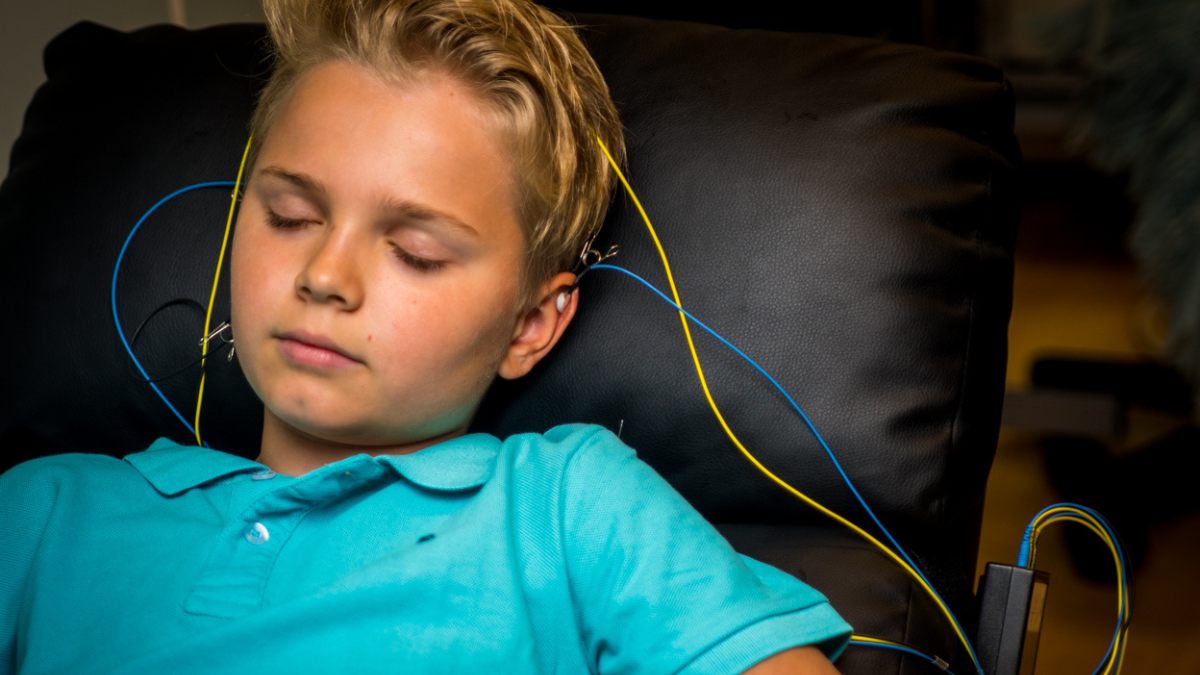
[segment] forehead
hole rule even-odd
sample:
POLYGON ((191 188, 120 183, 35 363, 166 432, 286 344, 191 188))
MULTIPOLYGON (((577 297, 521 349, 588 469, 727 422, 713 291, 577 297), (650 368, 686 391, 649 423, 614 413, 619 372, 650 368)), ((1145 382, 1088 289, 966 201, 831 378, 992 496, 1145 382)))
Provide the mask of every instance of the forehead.
POLYGON ((255 166, 274 166, 317 179, 335 199, 368 199, 378 202, 401 202, 425 204, 473 226, 497 219, 515 223, 511 168, 495 125, 490 122, 490 115, 472 92, 454 79, 434 73, 403 85, 383 80, 364 68, 340 60, 316 66, 302 75, 273 123, 255 166))

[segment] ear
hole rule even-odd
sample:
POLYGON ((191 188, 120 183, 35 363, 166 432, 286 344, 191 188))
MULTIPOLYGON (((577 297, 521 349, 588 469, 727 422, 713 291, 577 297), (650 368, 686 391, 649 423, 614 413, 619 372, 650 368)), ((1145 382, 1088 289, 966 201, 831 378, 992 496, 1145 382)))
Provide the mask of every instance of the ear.
POLYGON ((506 379, 515 379, 525 375, 555 346, 574 316, 578 305, 578 290, 566 292, 575 279, 575 275, 565 272, 556 275, 541 285, 535 298, 535 303, 519 317, 514 332, 514 336, 498 369, 498 375, 506 379), (564 293, 568 293, 564 301, 559 299, 564 293))

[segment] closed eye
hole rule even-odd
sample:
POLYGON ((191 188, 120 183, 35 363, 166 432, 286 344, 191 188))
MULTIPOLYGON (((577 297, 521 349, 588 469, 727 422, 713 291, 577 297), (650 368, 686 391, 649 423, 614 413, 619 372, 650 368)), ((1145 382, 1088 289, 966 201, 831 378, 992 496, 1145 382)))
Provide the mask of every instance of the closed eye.
POLYGON ((267 208, 266 215, 267 221, 271 227, 284 230, 299 228, 309 221, 298 219, 286 218, 267 208))
POLYGON ((413 255, 399 246, 392 245, 392 251, 395 256, 408 266, 420 272, 433 272, 439 270, 447 265, 447 261, 432 260, 413 255))

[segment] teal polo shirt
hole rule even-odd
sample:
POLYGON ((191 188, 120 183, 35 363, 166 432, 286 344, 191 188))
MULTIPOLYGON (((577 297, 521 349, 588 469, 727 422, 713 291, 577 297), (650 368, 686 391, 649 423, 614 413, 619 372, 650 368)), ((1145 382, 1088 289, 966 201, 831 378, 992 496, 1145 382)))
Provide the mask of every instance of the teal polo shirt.
POLYGON ((148 450, 122 459, 83 454, 53 456, 25 463, 0 476, 0 673, 446 673, 739 673, 774 652, 813 643, 833 658, 845 647, 850 629, 818 592, 777 569, 740 555, 678 494, 614 435, 596 426, 574 425, 500 439, 472 434, 402 456, 353 456, 296 478, 275 474, 260 464, 225 453, 159 439, 148 450))

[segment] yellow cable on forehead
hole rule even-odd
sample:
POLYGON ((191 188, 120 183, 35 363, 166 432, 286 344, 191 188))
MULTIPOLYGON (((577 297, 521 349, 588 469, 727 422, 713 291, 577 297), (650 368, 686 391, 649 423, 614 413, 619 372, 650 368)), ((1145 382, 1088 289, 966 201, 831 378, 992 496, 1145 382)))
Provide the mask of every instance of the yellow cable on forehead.
MULTIPOLYGON (((227 248, 233 219, 241 189, 243 174, 252 142, 252 135, 247 141, 240 164, 234 188, 232 192, 229 210, 226 224, 206 313, 203 335, 207 337, 210 333, 211 319, 224 258, 227 248)), ((200 429, 200 419, 204 390, 206 372, 205 368, 206 360, 201 360, 201 376, 195 411, 194 424, 195 437, 198 447, 203 445, 200 429)), ((201 340, 202 356, 207 357, 208 340, 201 340)))

